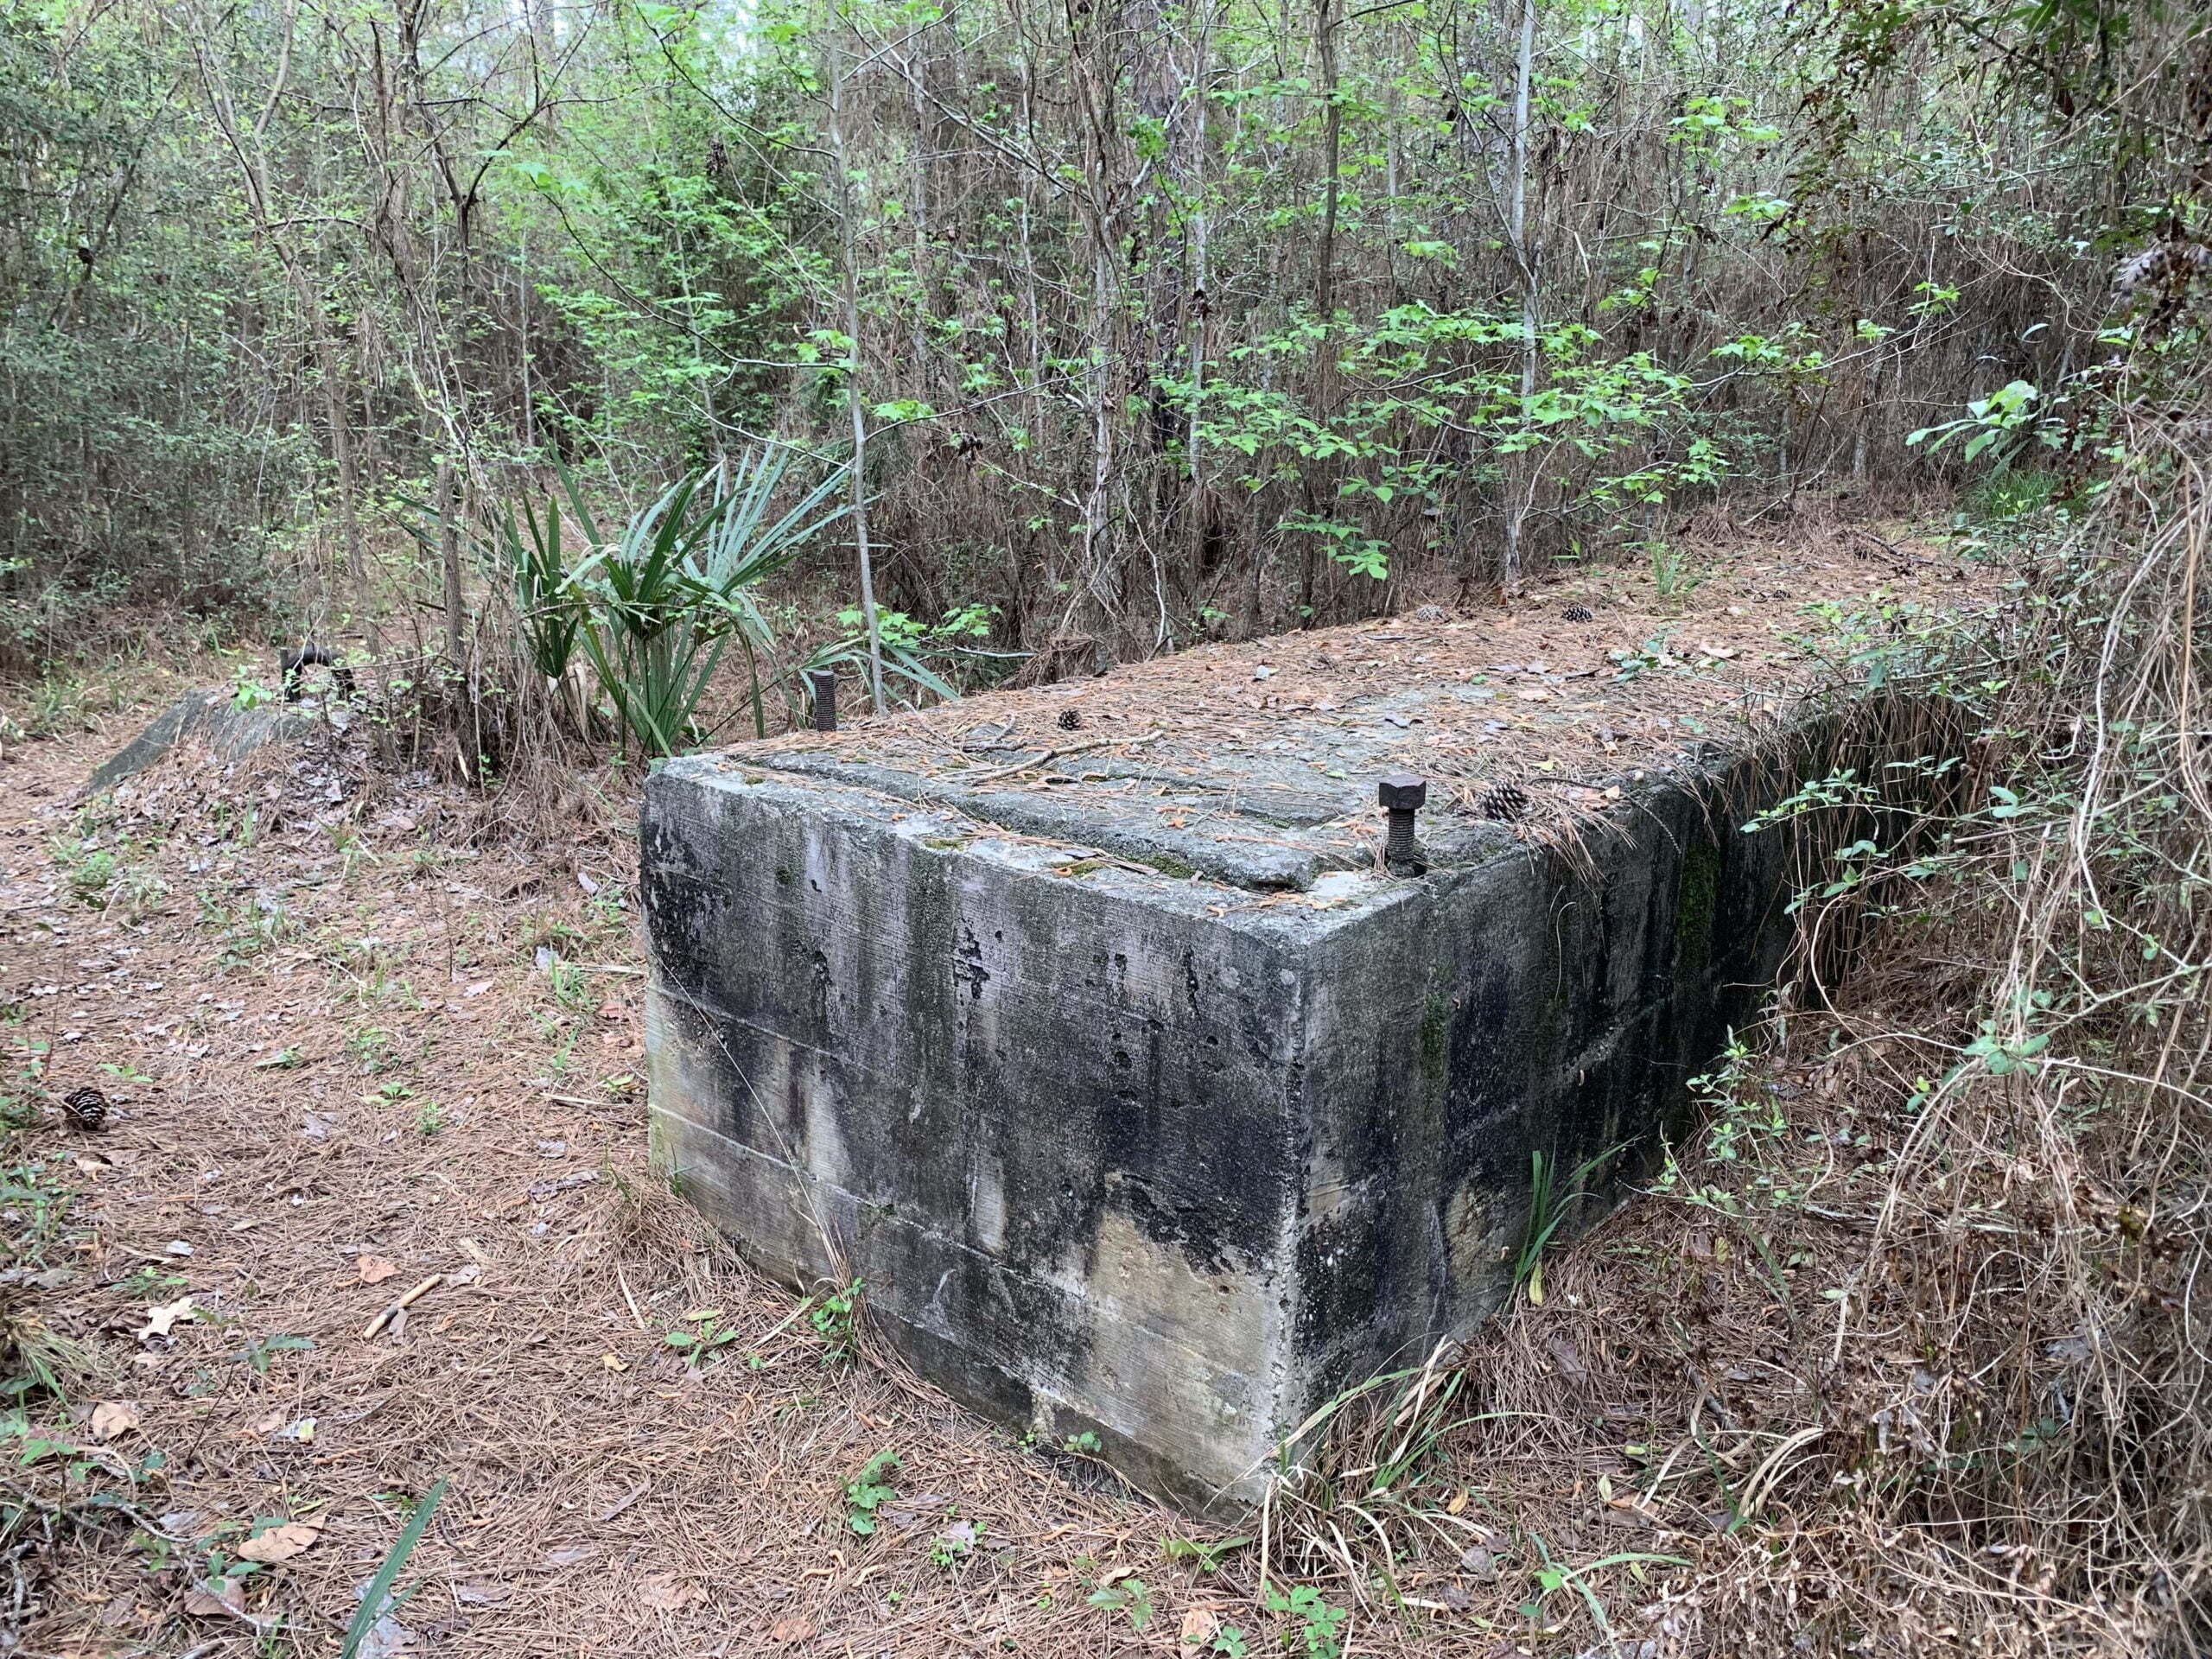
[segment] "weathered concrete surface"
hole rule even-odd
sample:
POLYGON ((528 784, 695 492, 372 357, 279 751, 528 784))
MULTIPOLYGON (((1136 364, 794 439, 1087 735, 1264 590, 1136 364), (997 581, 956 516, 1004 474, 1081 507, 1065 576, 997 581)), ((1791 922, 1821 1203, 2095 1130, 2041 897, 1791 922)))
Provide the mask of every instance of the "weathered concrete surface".
POLYGON ((675 763, 649 784, 643 823, 642 895, 655 962, 647 1026, 654 1135, 681 1187, 761 1262, 796 1281, 861 1276, 873 1313, 921 1371, 985 1413, 1058 1437, 1090 1429, 1135 1479, 1181 1502, 1250 1497, 1277 1442, 1340 1390, 1467 1332, 1505 1295, 1529 1207, 1532 1152, 1561 1172, 1622 1146, 1574 1225, 1602 1216, 1688 1103, 1688 1086, 1775 982, 1799 855, 1786 830, 1741 833, 1759 808, 1834 765, 1839 726, 1802 697, 1877 641, 2002 602, 1987 575, 1929 550, 1888 569, 1819 550, 1755 551, 1715 569, 1687 600, 1604 574, 1503 614, 1422 614, 1185 653, 1105 675, 675 763), (1382 875, 1376 780, 1401 771, 1428 778, 1420 877, 1382 875))
POLYGON ((881 791, 720 757, 677 761, 649 784, 644 823, 643 894, 656 963, 647 1021, 654 1135, 683 1191, 766 1266, 798 1281, 859 1275, 876 1315, 921 1371, 982 1412, 1057 1437, 1091 1429, 1139 1483, 1187 1503, 1248 1497, 1279 1438, 1340 1389, 1469 1329, 1504 1294, 1528 1205, 1532 1149, 1566 1169, 1623 1141, 1644 1144, 1686 1104, 1686 1084, 1771 984, 1783 943, 1783 837, 1738 833, 1764 790, 1747 761, 1633 785, 1569 862, 1486 823, 1457 830, 1458 861, 1411 881, 1344 872, 1300 898, 1084 859, 881 791))
POLYGON ((199 741, 222 760, 234 761, 272 742, 302 740, 316 728, 316 715, 296 705, 269 705, 241 709, 228 690, 194 690, 186 693, 156 718, 137 737, 91 774, 81 793, 87 796, 105 790, 149 767, 188 739, 199 741))

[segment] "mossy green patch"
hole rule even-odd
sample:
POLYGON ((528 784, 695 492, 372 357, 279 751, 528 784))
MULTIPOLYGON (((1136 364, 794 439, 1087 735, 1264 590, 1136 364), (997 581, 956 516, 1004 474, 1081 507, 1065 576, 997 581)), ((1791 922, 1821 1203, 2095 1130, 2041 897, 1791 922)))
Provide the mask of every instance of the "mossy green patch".
POLYGON ((1449 1004, 1441 992, 1432 992, 1427 1001, 1420 1033, 1422 1071, 1427 1077, 1440 1084, 1444 1080, 1449 1028, 1449 1004))
POLYGON ((1139 856, 1134 861, 1144 864, 1163 874, 1177 880, 1186 880, 1198 874, 1195 867, 1179 859, 1166 854, 1152 854, 1139 856))
POLYGON ((1696 841, 1685 849, 1677 893, 1675 924, 1676 969, 1678 981, 1702 976, 1709 963, 1716 911, 1720 861, 1719 849, 1708 842, 1696 841))

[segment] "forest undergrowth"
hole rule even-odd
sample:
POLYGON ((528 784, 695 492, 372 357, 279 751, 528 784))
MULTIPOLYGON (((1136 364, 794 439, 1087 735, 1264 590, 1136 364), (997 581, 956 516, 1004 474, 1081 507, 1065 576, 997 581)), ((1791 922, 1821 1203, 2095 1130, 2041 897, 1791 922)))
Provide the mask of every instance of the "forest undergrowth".
MULTIPOLYGON (((2122 0, 1833 0, 1791 9, 1548 1, 1257 10, 1234 6, 480 5, 42 7, 0 17, 0 663, 11 675, 0 726, 0 1654, 1465 1654, 1491 1659, 1798 1654, 2189 1656, 2212 1651, 2212 1071, 2208 549, 2212 549, 2212 30, 2192 7, 2122 0), (1560 571, 1641 568, 1659 593, 1696 581, 1701 536, 1950 495, 2012 575, 2002 650, 1948 689, 1912 774, 1808 777, 1792 805, 1833 855, 1805 871, 1799 959, 1778 1003, 1701 1081, 1702 1113, 1637 1202, 1578 1238, 1574 1180, 1547 1173, 1507 1308, 1471 1338, 1356 1389, 1287 1445, 1268 1501, 1234 1529, 1193 1526, 1123 1489, 1088 1445, 1025 1442, 958 1414, 879 1350, 855 1286, 793 1295, 744 1270, 647 1166, 636 1012, 635 788, 647 759, 805 720, 821 669, 877 710, 1428 603, 1484 613, 1560 571), (173 684, 159 658, 311 636, 371 688, 374 717, 227 766, 188 747, 115 796, 79 802, 83 777, 173 684)), ((270 656, 221 659, 241 709, 283 695, 270 656)))

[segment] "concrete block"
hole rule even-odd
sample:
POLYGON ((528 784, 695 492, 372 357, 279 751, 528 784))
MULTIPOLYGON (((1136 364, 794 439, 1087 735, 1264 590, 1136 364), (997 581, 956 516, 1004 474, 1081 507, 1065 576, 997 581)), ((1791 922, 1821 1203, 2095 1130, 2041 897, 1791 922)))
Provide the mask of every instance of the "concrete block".
POLYGON ((1507 1295, 1530 1205, 1532 1153, 1561 1173, 1618 1147, 1574 1224, 1602 1216, 1689 1105, 1689 1084, 1770 993, 1789 938, 1792 832, 1740 826, 1828 760, 1836 726, 1802 709, 1738 699, 1751 724, 1702 713, 1626 746, 1627 711, 1586 672, 1487 663, 1497 641, 1353 629, 861 727, 672 762, 646 788, 641 890, 653 962, 646 1029, 653 1136, 678 1186, 760 1264, 797 1283, 861 1278, 870 1313, 921 1373, 979 1411, 1055 1441, 1087 1430, 1137 1484, 1185 1505, 1233 1504, 1255 1497, 1281 1439, 1341 1390, 1469 1331, 1507 1295), (1294 689, 1273 711, 1248 692, 1268 649, 1372 666, 1382 639, 1429 671, 1341 691, 1294 689), (1434 779, 1420 826, 1425 874, 1391 877, 1378 857, 1377 777, 1412 768, 1434 779), (1485 819, 1484 768, 1539 801, 1521 823, 1485 819))

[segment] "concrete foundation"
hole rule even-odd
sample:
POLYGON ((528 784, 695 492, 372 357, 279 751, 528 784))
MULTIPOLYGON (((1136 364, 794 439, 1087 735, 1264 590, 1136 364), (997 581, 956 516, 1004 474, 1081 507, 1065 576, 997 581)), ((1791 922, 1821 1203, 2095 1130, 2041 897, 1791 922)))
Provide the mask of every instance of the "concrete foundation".
POLYGON ((1508 1294, 1530 1208, 1532 1153, 1561 1173, 1618 1147, 1573 1223, 1600 1217, 1689 1105, 1689 1084, 1766 997, 1784 952, 1797 852, 1788 831, 1741 826, 1827 760, 1807 753, 1834 725, 1721 672, 1756 649, 1708 636, 1699 665, 1639 646, 1651 668, 1612 671, 1491 660, 1515 642, 1392 624, 1223 652, 867 727, 672 762, 647 786, 641 887, 654 961, 647 1027, 653 1135, 680 1188, 762 1265, 798 1283, 861 1278, 871 1316, 921 1372, 979 1411, 1055 1441, 1089 1431, 1138 1484, 1189 1505, 1251 1498, 1282 1438, 1341 1390, 1468 1332, 1508 1294), (1408 769, 1434 779, 1420 824, 1423 874, 1383 872, 1375 780, 1408 769))
POLYGON ((1562 1171, 1624 1141, 1641 1148, 1687 1104, 1687 1084, 1770 986, 1784 944, 1788 852, 1783 835, 1738 832, 1762 791, 1747 763, 1647 786, 1614 810, 1574 861, 1493 835, 1488 853, 1412 880, 1351 872, 1323 880, 1323 899, 1265 899, 1118 862, 1090 864, 871 791, 711 758, 676 762, 649 785, 642 867, 656 964, 647 1025, 654 1134, 683 1190, 763 1265, 796 1281, 860 1276, 872 1311, 920 1371, 978 1410, 1050 1437, 1093 1431, 1139 1483, 1187 1503, 1247 1497, 1280 1438, 1339 1389, 1471 1328, 1506 1294, 1529 1201, 1532 1150, 1562 1171))

